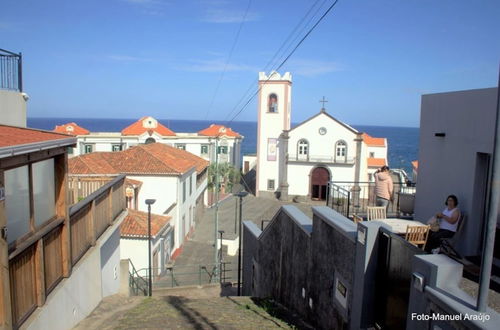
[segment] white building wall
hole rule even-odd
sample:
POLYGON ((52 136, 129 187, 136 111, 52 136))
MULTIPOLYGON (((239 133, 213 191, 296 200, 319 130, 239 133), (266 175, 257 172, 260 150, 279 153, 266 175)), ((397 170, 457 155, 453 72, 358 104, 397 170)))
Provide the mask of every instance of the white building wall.
POLYGON ((458 241, 458 251, 466 256, 479 254, 482 240, 482 230, 485 218, 482 214, 482 206, 488 183, 486 175, 488 171, 487 158, 492 156, 494 144, 495 121, 497 112, 497 88, 482 89, 423 95, 421 109, 419 151, 419 180, 416 192, 415 203, 415 219, 426 221, 435 213, 443 210, 446 197, 451 194, 455 194, 458 198, 460 210, 467 214, 467 218, 458 241), (436 136, 435 133, 445 133, 445 136, 436 136))
POLYGON ((156 202, 151 207, 151 212, 162 215, 172 204, 177 202, 178 176, 156 176, 134 175, 127 175, 127 178, 143 182, 138 198, 138 210, 145 212, 149 211, 145 202, 146 199, 156 199, 156 202))
POLYGON ((80 260, 72 269, 71 276, 62 280, 48 296, 45 304, 34 312, 23 325, 23 329, 36 330, 40 329, 63 330, 70 329, 92 312, 106 295, 118 293, 120 278, 120 247, 116 237, 125 214, 125 212, 97 241, 95 246, 90 248, 80 260), (103 259, 107 262, 102 263, 103 259))
POLYGON ((312 160, 316 156, 327 158, 332 158, 335 154, 335 146, 336 142, 342 140, 347 143, 347 159, 353 159, 356 155, 356 142, 353 140, 356 138, 356 134, 337 122, 333 120, 327 115, 323 113, 305 123, 297 127, 290 132, 289 147, 289 159, 295 159, 297 152, 298 141, 305 138, 309 143, 309 155, 312 160), (327 130, 326 134, 322 135, 319 133, 319 129, 323 127, 327 130))
POLYGON ((0 90, 0 124, 13 126, 26 127, 26 103, 27 103, 25 99, 21 93, 16 91, 0 90))
MULTIPOLYGON (((387 147, 381 147, 367 146, 367 157, 369 157, 371 152, 372 153, 374 154, 373 158, 382 158, 387 159, 387 147)), ((387 146, 387 143, 386 144, 387 146)))

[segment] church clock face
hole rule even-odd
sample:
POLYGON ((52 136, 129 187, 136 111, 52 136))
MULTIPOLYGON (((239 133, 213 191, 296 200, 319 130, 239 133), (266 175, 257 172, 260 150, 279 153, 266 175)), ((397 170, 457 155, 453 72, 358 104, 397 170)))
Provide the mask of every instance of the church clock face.
POLYGON ((319 134, 321 135, 325 135, 327 133, 327 129, 324 127, 320 127, 319 130, 319 134))

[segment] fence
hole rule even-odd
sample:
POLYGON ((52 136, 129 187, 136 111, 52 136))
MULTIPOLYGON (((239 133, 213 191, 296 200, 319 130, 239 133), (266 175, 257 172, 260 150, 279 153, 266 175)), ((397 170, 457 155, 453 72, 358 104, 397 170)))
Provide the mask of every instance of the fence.
POLYGON ((89 177, 71 176, 71 174, 68 178, 68 185, 70 192, 70 197, 69 204, 73 204, 77 203, 97 190, 115 178, 113 177, 89 177))
POLYGON ((22 84, 22 57, 21 53, 17 54, 6 50, 0 49, 0 89, 4 89, 17 91, 22 92, 23 89, 22 84))
POLYGON ((64 242, 65 232, 64 228, 65 224, 64 218, 54 219, 37 233, 24 245, 20 246, 9 255, 9 263, 11 298, 13 325, 15 329, 25 321, 36 308, 43 305, 47 296, 65 276, 70 275, 65 273, 65 260, 70 259, 71 264, 75 265, 78 261, 108 227, 125 208, 124 180, 126 176, 122 175, 111 181, 77 204, 70 208, 69 216, 70 232, 70 255, 65 255, 64 242))
MULTIPOLYGON (((356 184, 355 182, 329 182, 328 184, 327 205, 348 218, 354 214, 362 216, 366 216, 367 206, 376 206, 375 182, 360 182, 356 184)), ((416 190, 415 186, 408 186, 406 182, 394 182, 393 186, 394 190, 394 200, 389 203, 387 214, 391 216, 397 216, 401 213, 399 199, 400 193, 409 194, 414 194, 416 190)))

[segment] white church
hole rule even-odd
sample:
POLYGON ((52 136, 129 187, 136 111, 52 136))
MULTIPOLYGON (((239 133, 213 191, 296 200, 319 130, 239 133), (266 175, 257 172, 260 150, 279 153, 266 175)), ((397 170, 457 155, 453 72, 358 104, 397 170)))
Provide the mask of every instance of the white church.
POLYGON ((387 139, 371 137, 338 120, 326 112, 324 106, 318 113, 291 129, 291 104, 292 76, 288 72, 282 75, 276 72, 267 75, 261 71, 259 79, 257 157, 255 165, 256 171, 256 195, 264 197, 278 197, 284 200, 297 196, 313 199, 325 200, 327 193, 327 185, 329 181, 342 182, 364 182, 373 181, 373 173, 382 166, 387 165, 387 139))

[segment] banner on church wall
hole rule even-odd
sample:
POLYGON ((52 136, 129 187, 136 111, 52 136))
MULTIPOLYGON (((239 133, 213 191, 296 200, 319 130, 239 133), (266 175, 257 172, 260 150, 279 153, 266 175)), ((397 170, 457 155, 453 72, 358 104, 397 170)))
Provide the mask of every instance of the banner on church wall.
POLYGON ((274 138, 268 138, 267 159, 269 161, 276 161, 277 157, 277 143, 278 139, 274 138))

